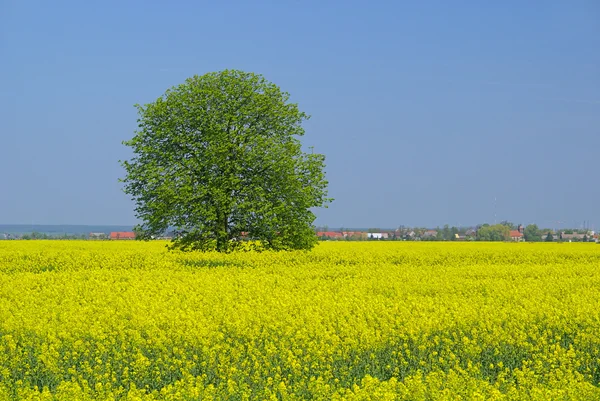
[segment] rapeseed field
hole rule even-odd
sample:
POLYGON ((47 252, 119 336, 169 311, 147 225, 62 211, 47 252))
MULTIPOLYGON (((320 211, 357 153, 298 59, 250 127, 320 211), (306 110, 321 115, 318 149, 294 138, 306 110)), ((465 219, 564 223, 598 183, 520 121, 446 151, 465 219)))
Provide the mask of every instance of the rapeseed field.
POLYGON ((592 244, 545 244, 350 242, 320 244, 313 252, 206 254, 168 252, 162 242, 0 241, 0 400, 518 400, 600 400, 600 247, 592 244))

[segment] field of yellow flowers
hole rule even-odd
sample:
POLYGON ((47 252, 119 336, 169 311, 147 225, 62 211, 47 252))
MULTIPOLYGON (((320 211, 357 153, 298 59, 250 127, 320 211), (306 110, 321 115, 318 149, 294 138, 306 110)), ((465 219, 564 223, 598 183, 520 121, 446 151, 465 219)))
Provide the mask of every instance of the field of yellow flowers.
POLYGON ((271 253, 197 254, 168 252, 162 242, 4 241, 0 243, 0 400, 532 400, 600 400, 600 247, 592 244, 526 244, 359 242, 322 243, 312 252, 271 253))

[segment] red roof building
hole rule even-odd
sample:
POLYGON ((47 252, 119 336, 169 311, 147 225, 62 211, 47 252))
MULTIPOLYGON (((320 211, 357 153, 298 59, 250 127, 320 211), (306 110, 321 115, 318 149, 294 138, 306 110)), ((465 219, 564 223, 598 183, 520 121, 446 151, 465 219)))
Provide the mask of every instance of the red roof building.
POLYGON ((427 230, 423 233, 423 237, 436 237, 438 233, 436 230, 427 230))
POLYGON ((344 238, 344 235, 342 233, 338 232, 317 232, 317 236, 321 238, 326 237, 332 239, 339 239, 344 238))
POLYGON ((132 240, 136 238, 136 236, 134 232, 111 232, 110 235, 110 239, 113 240, 132 240))
POLYGON ((522 241, 524 236, 522 232, 518 230, 511 230, 510 233, 511 240, 516 241, 522 241))

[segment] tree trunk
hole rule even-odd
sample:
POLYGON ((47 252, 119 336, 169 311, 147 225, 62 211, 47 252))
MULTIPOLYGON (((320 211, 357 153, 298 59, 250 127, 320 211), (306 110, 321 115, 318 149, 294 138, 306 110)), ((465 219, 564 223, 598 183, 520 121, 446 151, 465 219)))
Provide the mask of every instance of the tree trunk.
POLYGON ((216 239, 217 243, 216 245, 217 251, 222 252, 227 252, 229 243, 228 226, 228 219, 226 215, 221 216, 219 215, 217 216, 216 239))

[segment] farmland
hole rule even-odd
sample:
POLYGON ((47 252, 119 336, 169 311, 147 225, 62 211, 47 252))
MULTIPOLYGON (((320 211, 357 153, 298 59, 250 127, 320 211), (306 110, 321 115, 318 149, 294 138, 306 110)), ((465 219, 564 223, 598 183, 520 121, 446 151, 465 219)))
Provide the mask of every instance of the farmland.
POLYGON ((353 242, 322 243, 312 252, 216 254, 168 252, 162 242, 0 241, 0 400, 22 399, 29 400, 403 400, 465 399, 498 400, 600 399, 600 247, 592 244, 550 244, 353 242))

